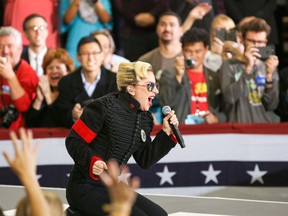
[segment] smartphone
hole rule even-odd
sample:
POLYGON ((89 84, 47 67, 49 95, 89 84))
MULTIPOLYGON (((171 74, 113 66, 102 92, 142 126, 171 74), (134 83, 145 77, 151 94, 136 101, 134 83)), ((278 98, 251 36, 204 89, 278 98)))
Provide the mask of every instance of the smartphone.
POLYGON ((232 41, 237 42, 236 31, 235 29, 231 29, 228 31, 226 31, 225 38, 226 41, 232 41))
POLYGON ((231 29, 227 31, 226 29, 222 28, 220 29, 216 29, 216 37, 220 39, 220 40, 224 42, 225 41, 232 41, 236 42, 237 40, 236 36, 236 32, 235 29, 231 29))
POLYGON ((269 45, 265 47, 258 47, 259 51, 260 56, 261 54, 260 60, 265 61, 270 57, 268 56, 275 55, 275 49, 274 45, 269 45))

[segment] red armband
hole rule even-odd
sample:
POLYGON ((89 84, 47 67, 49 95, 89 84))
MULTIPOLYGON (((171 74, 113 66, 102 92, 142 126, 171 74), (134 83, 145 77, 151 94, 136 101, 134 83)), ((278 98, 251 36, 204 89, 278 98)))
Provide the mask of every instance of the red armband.
POLYGON ((96 133, 89 128, 83 121, 79 118, 74 124, 72 127, 73 130, 84 140, 89 144, 91 143, 93 139, 97 136, 97 133, 96 133))

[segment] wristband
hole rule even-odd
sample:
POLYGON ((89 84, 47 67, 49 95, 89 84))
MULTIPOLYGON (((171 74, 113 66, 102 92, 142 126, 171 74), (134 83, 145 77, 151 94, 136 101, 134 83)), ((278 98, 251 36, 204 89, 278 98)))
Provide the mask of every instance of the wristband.
POLYGON ((272 85, 274 81, 275 80, 268 81, 266 78, 265 83, 267 85, 272 85))

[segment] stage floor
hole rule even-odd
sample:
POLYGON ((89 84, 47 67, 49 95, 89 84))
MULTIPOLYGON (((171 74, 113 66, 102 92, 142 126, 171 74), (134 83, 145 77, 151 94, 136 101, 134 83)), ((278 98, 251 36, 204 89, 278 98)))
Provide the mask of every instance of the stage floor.
MULTIPOLYGON (((288 214, 288 202, 285 202, 288 198, 283 197, 283 200, 279 201, 273 201, 237 198, 220 197, 194 196, 159 195, 143 194, 161 206, 168 212, 170 216, 205 216, 218 215, 249 216, 283 216, 288 214)), ((15 215, 10 210, 15 209, 16 203, 24 194, 23 186, 12 186, 0 185, 0 206, 6 211, 6 215, 9 216, 15 215)), ((49 188, 43 188, 43 190, 51 190, 57 194, 60 197, 64 204, 68 204, 65 197, 65 189, 49 188)), ((230 191, 235 194, 235 189, 230 191)), ((271 191, 271 195, 277 191, 271 191)), ((279 188, 277 190, 281 191, 283 189, 279 188)))

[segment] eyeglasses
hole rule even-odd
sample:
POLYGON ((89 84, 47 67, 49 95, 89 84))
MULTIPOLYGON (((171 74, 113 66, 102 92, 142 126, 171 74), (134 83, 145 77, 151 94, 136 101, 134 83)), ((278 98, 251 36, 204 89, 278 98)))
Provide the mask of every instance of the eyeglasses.
POLYGON ((157 83, 149 82, 149 83, 141 85, 139 84, 134 85, 137 86, 146 86, 149 92, 153 92, 154 87, 156 87, 157 91, 158 89, 159 91, 160 87, 159 83, 157 83))
POLYGON ((248 42, 255 44, 266 45, 267 41, 268 40, 257 40, 246 38, 245 40, 248 42))
POLYGON ((37 31, 43 31, 47 29, 47 26, 42 25, 40 26, 32 26, 27 28, 27 30, 29 30, 32 31, 30 30, 37 31))
POLYGON ((90 56, 95 57, 101 53, 101 51, 94 51, 90 53, 88 52, 83 52, 78 54, 80 55, 87 58, 88 57, 90 56))

